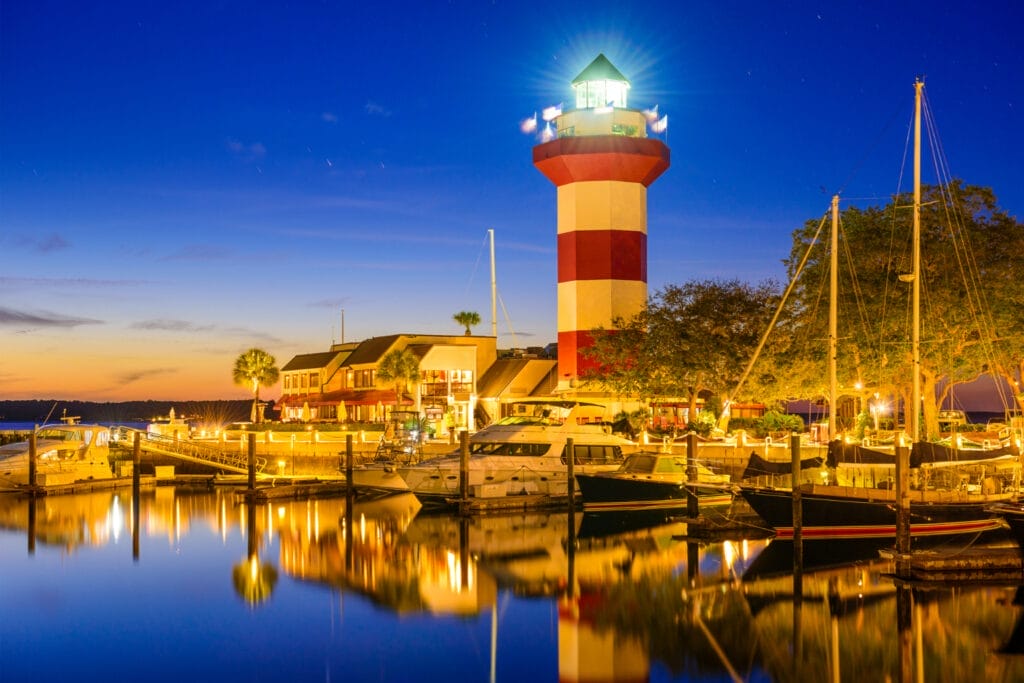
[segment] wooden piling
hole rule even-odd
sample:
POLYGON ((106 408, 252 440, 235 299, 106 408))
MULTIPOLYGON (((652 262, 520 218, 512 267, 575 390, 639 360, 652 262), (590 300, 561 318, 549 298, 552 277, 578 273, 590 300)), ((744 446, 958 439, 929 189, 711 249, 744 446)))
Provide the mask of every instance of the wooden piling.
POLYGON ((574 477, 575 453, 574 440, 571 438, 567 438, 566 443, 565 450, 567 469, 567 490, 569 505, 572 506, 575 504, 575 481, 574 477))
POLYGON ((256 459, 255 455, 256 447, 256 435, 252 432, 248 432, 248 464, 247 468, 248 474, 248 488, 250 492, 255 492, 255 485, 256 459))
POLYGON ((35 427, 29 436, 29 452, 28 475, 28 485, 33 491, 36 487, 37 471, 36 473, 37 459, 37 445, 36 434, 38 427, 35 427))
POLYGON ((460 499, 464 508, 467 503, 469 498, 469 436, 467 430, 460 430, 459 434, 460 444, 460 462, 459 485, 460 499))
POLYGON ((901 444, 897 444, 896 449, 896 525, 897 576, 904 576, 910 570, 904 558, 908 558, 911 550, 910 523, 909 486, 909 449, 901 444))
POLYGON ((697 519, 700 513, 697 495, 697 484, 699 476, 697 466, 697 450, 698 446, 696 433, 690 432, 686 438, 686 454, 688 491, 687 500, 687 515, 689 519, 697 519))
POLYGON ((346 436, 345 476, 347 484, 350 491, 354 491, 353 474, 354 459, 353 438, 353 434, 349 433, 346 436))
POLYGON ((140 550, 140 473, 141 451, 141 433, 137 431, 134 434, 132 464, 133 462, 132 475, 132 553, 134 561, 139 560, 140 550))
POLYGON ((794 433, 790 438, 792 481, 793 531, 794 554, 793 558, 795 571, 802 571, 802 494, 800 488, 800 436, 794 433))
POLYGON ((36 499, 30 495, 27 499, 28 511, 28 530, 27 549, 29 556, 34 555, 36 544, 36 534, 37 518, 36 499))

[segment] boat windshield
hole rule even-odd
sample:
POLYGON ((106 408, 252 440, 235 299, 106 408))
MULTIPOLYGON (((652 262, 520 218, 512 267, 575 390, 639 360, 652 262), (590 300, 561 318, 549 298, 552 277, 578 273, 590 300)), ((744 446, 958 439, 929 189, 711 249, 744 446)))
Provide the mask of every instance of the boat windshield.
POLYGON ((65 441, 77 441, 88 440, 91 436, 91 432, 82 432, 78 430, 74 430, 59 428, 46 428, 37 432, 37 440, 65 441))
POLYGON ((628 457, 619 470, 624 473, 649 473, 674 474, 686 472, 686 464, 683 460, 673 457, 662 457, 652 454, 633 454, 628 457))
MULTIPOLYGON (((605 465, 607 464, 616 465, 622 462, 623 456, 621 447, 617 445, 574 445, 574 463, 581 465, 605 465)), ((561 462, 567 465, 566 450, 564 446, 561 455, 561 462)))
POLYGON ((484 442, 480 443, 471 443, 469 452, 473 455, 501 455, 524 456, 541 456, 545 455, 552 445, 548 443, 518 443, 496 442, 484 442))

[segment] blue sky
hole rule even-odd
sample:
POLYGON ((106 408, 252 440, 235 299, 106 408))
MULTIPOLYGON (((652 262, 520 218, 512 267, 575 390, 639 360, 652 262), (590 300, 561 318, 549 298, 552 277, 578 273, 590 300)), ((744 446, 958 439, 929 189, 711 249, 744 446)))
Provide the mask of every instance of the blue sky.
POLYGON ((824 213, 834 191, 859 204, 881 204, 898 188, 916 76, 922 76, 946 156, 956 177, 994 188, 1002 207, 1019 217, 1024 209, 1024 54, 1018 42, 1024 11, 1015 3, 778 3, 714 2, 657 3, 293 2, 74 3, 4 1, 0 15, 0 398, 167 399, 245 397, 229 380, 233 358, 252 345, 271 351, 282 365, 295 354, 322 350, 339 338, 343 308, 347 341, 396 332, 460 333, 452 313, 476 309, 484 318, 476 333, 490 334, 490 283, 486 230, 495 230, 501 346, 543 345, 556 339, 555 189, 530 163, 535 138, 519 132, 519 121, 546 106, 570 101, 569 81, 601 51, 631 80, 630 106, 668 113, 672 166, 648 191, 649 290, 695 278, 780 279, 793 228, 824 213))

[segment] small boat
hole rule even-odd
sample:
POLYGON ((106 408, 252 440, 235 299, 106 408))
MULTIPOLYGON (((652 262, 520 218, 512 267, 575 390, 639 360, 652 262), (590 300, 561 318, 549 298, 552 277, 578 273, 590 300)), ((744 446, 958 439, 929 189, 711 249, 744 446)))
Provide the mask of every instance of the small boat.
MULTIPOLYGON (((468 488, 470 497, 487 498, 534 494, 565 497, 568 493, 567 445, 571 439, 574 447, 574 475, 616 470, 622 463, 626 453, 636 451, 636 444, 612 433, 603 420, 606 408, 601 405, 568 401, 539 399, 535 401, 523 401, 512 404, 510 414, 469 437, 468 488)), ((396 469, 411 491, 427 506, 448 506, 460 493, 461 452, 456 452, 442 457, 400 466, 396 469)))
MULTIPOLYGON (((111 430, 106 426, 75 424, 70 422, 66 424, 41 426, 36 431, 36 486, 47 486, 73 483, 77 481, 114 478, 110 457, 111 430)), ((17 489, 29 486, 29 441, 23 441, 0 446, 0 489, 17 489)))
MULTIPOLYGON (((576 475, 585 511, 637 510, 675 508, 687 508, 689 495, 686 457, 667 453, 638 452, 628 456, 616 471, 576 475)), ((697 479, 696 494, 700 507, 729 505, 732 501, 733 492, 729 485, 729 475, 717 474, 704 465, 697 464, 697 479)))

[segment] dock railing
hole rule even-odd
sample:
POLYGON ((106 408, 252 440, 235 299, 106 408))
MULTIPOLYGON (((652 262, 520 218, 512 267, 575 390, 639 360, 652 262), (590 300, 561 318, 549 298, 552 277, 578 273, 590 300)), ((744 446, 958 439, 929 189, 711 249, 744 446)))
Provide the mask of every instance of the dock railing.
MULTIPOLYGON (((111 428, 112 435, 111 446, 131 450, 135 433, 140 433, 140 446, 143 451, 205 465, 232 472, 244 474, 248 472, 248 456, 246 452, 235 449, 227 450, 213 445, 175 437, 155 434, 142 430, 120 426, 111 428)), ((262 473, 266 467, 267 458, 257 457, 255 465, 256 473, 262 473)))

